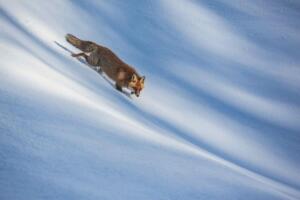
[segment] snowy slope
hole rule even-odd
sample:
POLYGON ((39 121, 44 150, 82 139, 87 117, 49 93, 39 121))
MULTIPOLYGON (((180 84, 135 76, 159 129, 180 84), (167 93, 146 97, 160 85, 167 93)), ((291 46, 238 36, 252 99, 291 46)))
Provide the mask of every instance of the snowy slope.
POLYGON ((113 0, 109 1, 85 0, 64 1, 56 0, 8 1, 0 0, 0 175, 0 199, 210 199, 300 199, 300 193, 300 53, 300 4, 296 1, 222 1, 200 0, 123 1, 113 0), (109 47, 146 77, 145 89, 139 98, 130 99, 114 90, 104 79, 87 66, 70 56, 69 52, 58 46, 56 42, 73 51, 79 52, 64 40, 65 33, 71 33, 83 39, 91 40, 109 47))

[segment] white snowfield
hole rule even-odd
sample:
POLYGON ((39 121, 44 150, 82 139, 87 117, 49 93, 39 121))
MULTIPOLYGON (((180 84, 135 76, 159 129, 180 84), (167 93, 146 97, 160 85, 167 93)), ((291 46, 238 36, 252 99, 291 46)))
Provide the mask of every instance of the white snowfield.
POLYGON ((39 199, 95 199, 116 200, 131 199, 150 200, 249 199, 300 199, 300 29, 300 4, 296 1, 208 1, 176 0, 144 1, 55 0, 51 1, 33 0, 28 1, 0 0, 0 200, 39 199), (139 98, 129 98, 117 91, 97 73, 71 56, 62 46, 75 52, 80 52, 66 42, 64 37, 69 32, 80 38, 93 41, 110 48, 126 62, 137 69, 139 73, 146 76, 145 87, 139 98))

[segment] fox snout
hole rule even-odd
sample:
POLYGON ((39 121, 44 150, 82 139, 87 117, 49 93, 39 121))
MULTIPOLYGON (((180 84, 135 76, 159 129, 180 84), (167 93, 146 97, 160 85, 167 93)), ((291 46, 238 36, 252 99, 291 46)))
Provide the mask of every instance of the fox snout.
POLYGON ((140 94, 140 90, 136 90, 135 93, 135 94, 138 98, 140 94))

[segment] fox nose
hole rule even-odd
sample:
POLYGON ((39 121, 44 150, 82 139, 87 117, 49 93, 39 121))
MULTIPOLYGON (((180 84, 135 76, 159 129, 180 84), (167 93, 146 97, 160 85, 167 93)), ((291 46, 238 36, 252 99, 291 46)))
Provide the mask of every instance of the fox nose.
POLYGON ((140 92, 139 91, 135 91, 135 94, 138 98, 140 94, 140 92))

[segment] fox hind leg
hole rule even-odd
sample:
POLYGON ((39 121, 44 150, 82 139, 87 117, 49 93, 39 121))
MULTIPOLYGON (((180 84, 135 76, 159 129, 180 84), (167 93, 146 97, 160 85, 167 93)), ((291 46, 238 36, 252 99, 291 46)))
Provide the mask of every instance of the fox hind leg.
POLYGON ((83 52, 81 53, 75 54, 71 54, 73 58, 74 57, 78 57, 82 56, 86 59, 89 57, 83 52))
POLYGON ((87 60, 85 61, 88 62, 88 55, 86 55, 83 51, 82 53, 74 54, 74 53, 70 55, 73 57, 77 58, 81 56, 85 58, 83 59, 87 60))

